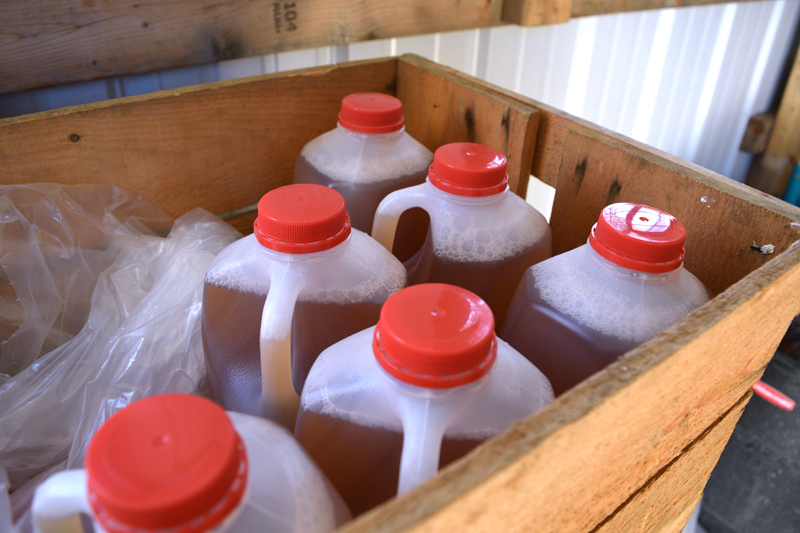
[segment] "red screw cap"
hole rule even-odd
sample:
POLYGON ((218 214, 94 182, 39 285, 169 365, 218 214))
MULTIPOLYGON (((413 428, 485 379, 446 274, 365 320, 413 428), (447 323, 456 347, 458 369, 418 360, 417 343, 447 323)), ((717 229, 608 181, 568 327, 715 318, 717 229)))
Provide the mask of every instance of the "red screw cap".
POLYGON ((238 505, 244 492, 247 478, 247 459, 243 444, 226 413, 217 405, 201 397, 184 394, 165 394, 142 399, 122 409, 109 418, 93 437, 87 450, 85 464, 87 472, 89 500, 95 516, 107 531, 117 533, 139 530, 171 529, 177 533, 192 533, 209 530, 220 522, 238 505))
POLYGON ((422 284, 403 289, 389 298, 383 306, 373 339, 373 352, 378 362, 385 371, 399 380, 416 386, 434 389, 452 388, 478 380, 487 373, 495 361, 497 349, 493 315, 487 304, 475 294, 462 288, 444 284, 422 284))
POLYGON ((343 98, 339 118, 339 122, 344 128, 361 133, 388 133, 400 130, 404 124, 404 117, 402 113, 402 105, 399 99, 389 95, 378 93, 355 93, 343 98))
POLYGON ((474 143, 451 143, 438 148, 434 154, 434 159, 429 172, 429 180, 435 187, 452 194, 469 197, 480 197, 494 195, 502 192, 506 189, 508 181, 508 175, 506 171, 506 157, 500 152, 490 147, 474 143))
POLYGON ((682 263, 685 253, 684 245, 686 234, 684 226, 672 215, 652 207, 630 203, 615 203, 604 208, 590 234, 589 242, 593 249, 603 257, 620 266, 634 270, 651 273, 662 273, 677 269, 682 263))
POLYGON ((313 253, 329 249, 345 241, 351 232, 350 219, 345 209, 345 202, 341 194, 331 188, 312 184, 295 184, 275 189, 263 196, 258 205, 258 216, 254 224, 254 233, 259 243, 267 248, 284 253, 297 254, 313 253))

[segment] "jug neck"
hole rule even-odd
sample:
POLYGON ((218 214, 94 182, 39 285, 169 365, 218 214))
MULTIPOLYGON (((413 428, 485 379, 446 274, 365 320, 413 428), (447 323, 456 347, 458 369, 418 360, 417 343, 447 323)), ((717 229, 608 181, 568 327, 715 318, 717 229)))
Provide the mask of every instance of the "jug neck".
POLYGON ((405 134, 405 126, 403 126, 398 130, 386 133, 367 133, 351 130, 341 125, 341 123, 337 122, 336 131, 350 138, 358 140, 362 142, 370 141, 381 142, 390 142, 398 140, 405 134))
POLYGON ((631 269, 618 265, 603 257, 592 248, 587 238, 587 243, 583 247, 591 259, 603 269, 617 276, 638 281, 647 282, 662 282, 676 278, 683 269, 683 261, 676 269, 662 273, 651 273, 631 269))
POLYGON ((438 188, 432 184, 428 176, 425 183, 429 194, 435 197, 441 198, 451 203, 473 206, 489 205, 503 201, 508 197, 510 190, 508 186, 501 192, 489 196, 475 197, 462 196, 446 192, 438 188))
POLYGON ((396 390, 406 396, 427 401, 446 401, 455 396, 464 393, 470 393, 485 386, 489 380, 492 372, 492 368, 483 376, 477 380, 461 385, 449 388, 437 389, 422 387, 407 383, 396 378, 391 375, 378 364, 375 364, 380 375, 396 390))
POLYGON ((283 262, 301 262, 319 258, 331 257, 338 255, 344 251, 348 245, 352 237, 352 232, 346 237, 344 241, 329 249, 321 251, 315 252, 294 254, 281 252, 270 249, 258 243, 260 250, 271 259, 283 262))

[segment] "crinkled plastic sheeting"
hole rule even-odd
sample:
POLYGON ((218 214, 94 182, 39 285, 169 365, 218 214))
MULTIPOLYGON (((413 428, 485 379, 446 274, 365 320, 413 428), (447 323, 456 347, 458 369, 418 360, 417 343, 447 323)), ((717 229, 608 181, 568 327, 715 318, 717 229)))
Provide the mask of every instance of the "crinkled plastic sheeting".
POLYGON ((82 466, 84 450, 95 430, 118 409, 142 397, 167 392, 204 393, 205 373, 200 328, 203 277, 214 256, 241 235, 218 218, 198 208, 174 221, 142 199, 109 185, 67 186, 40 184, 27 186, 0 187, 0 261, 5 279, 0 279, 0 403, 0 464, 8 473, 15 517, 26 510, 36 484, 53 471, 82 466), (170 230, 166 238, 157 235, 158 230, 170 230))

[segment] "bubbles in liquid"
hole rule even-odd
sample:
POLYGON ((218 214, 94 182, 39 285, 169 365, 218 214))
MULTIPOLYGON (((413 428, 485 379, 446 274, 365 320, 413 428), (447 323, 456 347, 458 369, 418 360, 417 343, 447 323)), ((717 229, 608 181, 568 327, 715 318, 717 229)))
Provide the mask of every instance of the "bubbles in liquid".
POLYGON ((355 134, 351 132, 343 132, 338 129, 327 132, 306 144, 301 152, 301 156, 316 170, 333 180, 360 183, 369 183, 396 179, 400 176, 412 175, 427 171, 433 157, 430 151, 407 134, 398 132, 386 134, 355 134))
POLYGON ((704 304, 710 298, 707 290, 699 280, 684 269, 662 274, 646 274, 630 271, 630 275, 621 275, 606 269, 590 256, 591 252, 586 245, 533 266, 531 272, 535 281, 534 287, 543 301, 560 313, 601 334, 640 343, 650 339, 664 329, 675 323, 692 310, 704 304))
MULTIPOLYGON (((292 268, 298 268, 307 286, 299 295, 298 301, 345 305, 364 302, 370 302, 380 305, 392 294, 406 285, 406 269, 389 252, 362 232, 352 230, 351 236, 346 245, 347 249, 340 253, 323 253, 293 263, 292 268)), ((224 250, 213 262, 206 274, 205 284, 244 293, 250 293, 261 296, 267 295, 273 274, 272 269, 284 262, 271 256, 251 235, 238 241, 224 250)))
POLYGON ((456 262, 480 262, 501 260, 518 254, 523 250, 537 245, 549 229, 542 215, 532 210, 528 204, 511 192, 504 201, 479 206, 469 205, 448 205, 442 202, 436 212, 436 221, 432 224, 433 240, 433 250, 437 257, 456 262))
POLYGON ((203 306, 202 333, 210 386, 213 398, 227 408, 260 415, 261 374, 259 338, 261 318, 273 271, 289 264, 305 285, 294 307, 292 326, 292 377, 297 393, 301 391, 307 374, 317 356, 327 347, 347 336, 375 324, 379 318, 380 305, 392 294, 406 285, 406 271, 400 262, 376 242, 355 229, 339 252, 323 253, 301 260, 278 261, 259 245, 252 234, 223 250, 207 272, 203 306))

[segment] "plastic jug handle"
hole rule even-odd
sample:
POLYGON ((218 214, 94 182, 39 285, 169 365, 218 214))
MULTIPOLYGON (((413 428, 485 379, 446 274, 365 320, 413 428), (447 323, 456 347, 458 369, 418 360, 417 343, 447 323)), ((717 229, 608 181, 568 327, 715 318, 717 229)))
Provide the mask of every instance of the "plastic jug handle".
POLYGON ((402 189, 389 194, 380 203, 375 214, 371 235, 376 240, 388 250, 392 250, 397 226, 402 213, 414 207, 419 207, 425 210, 432 217, 430 202, 430 196, 427 191, 428 183, 402 189))
POLYGON ((32 504, 32 519, 36 529, 42 533, 80 533, 84 531, 80 521, 80 513, 91 514, 87 493, 87 482, 85 469, 60 472, 52 476, 36 489, 32 504))
POLYGON ((411 490, 428 479, 436 475, 438 471, 442 439, 453 408, 450 402, 433 402, 429 400, 411 401, 409 407, 404 414, 403 427, 403 441, 398 486, 398 496, 411 490))
POLYGON ((291 263, 286 263, 273 276, 263 310, 260 331, 260 349, 262 384, 262 412, 264 417, 277 422, 293 432, 299 404, 299 397, 294 389, 291 370, 291 327, 295 304, 302 286, 302 278, 291 263))

